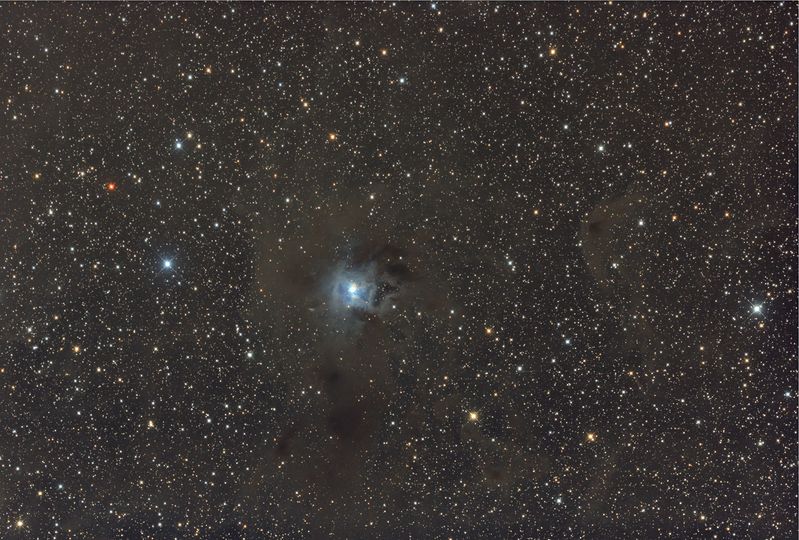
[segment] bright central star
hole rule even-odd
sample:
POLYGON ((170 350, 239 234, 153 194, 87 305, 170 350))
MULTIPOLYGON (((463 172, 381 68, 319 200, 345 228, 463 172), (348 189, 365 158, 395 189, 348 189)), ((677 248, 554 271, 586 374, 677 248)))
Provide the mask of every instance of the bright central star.
POLYGON ((355 283, 351 283, 349 286, 348 291, 350 294, 353 294, 357 292, 358 288, 356 284, 355 283))

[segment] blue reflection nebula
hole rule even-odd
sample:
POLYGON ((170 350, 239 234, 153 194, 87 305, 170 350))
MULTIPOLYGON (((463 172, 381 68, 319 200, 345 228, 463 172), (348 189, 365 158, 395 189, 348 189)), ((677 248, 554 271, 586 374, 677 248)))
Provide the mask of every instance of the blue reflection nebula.
POLYGON ((357 281, 348 277, 344 279, 340 279, 335 289, 337 300, 348 308, 357 308, 363 310, 368 310, 372 304, 373 298, 374 285, 363 280, 357 281))

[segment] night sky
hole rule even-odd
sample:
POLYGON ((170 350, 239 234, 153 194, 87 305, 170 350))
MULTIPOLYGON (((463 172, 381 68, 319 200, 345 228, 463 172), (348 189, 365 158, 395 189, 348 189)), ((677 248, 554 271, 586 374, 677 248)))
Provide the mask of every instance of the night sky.
POLYGON ((439 539, 796 538, 797 512, 797 3, 692 3, 458 4, 441 2, 354 4, 0 4, 0 534, 1 538, 434 538, 439 539))

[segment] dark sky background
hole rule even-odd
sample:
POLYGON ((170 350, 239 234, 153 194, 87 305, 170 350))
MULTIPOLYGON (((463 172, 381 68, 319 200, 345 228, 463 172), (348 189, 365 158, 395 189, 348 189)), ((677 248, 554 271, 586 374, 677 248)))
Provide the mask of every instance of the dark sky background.
POLYGON ((1 538, 795 538, 797 525, 797 7, 795 3, 659 3, 455 4, 403 4, 1 4, 0 11, 0 534, 1 538))

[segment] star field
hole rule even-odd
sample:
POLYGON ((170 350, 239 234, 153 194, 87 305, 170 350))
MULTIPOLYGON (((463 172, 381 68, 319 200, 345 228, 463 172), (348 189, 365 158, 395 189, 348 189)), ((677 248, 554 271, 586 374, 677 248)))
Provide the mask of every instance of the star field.
POLYGON ((797 10, 796 3, 425 3, 222 4, 10 3, 0 5, 0 411, 0 538, 590 538, 796 538, 797 520, 797 10))

